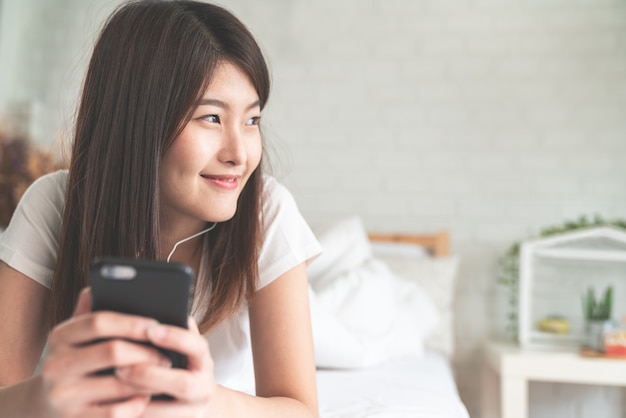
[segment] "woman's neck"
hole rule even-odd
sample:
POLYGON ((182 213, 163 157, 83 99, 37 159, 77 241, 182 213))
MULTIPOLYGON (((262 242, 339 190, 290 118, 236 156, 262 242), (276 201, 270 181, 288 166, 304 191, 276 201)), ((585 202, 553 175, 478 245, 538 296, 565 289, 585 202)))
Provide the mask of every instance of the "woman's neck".
POLYGON ((167 225, 163 225, 161 229, 160 250, 159 258, 164 260, 185 262, 190 263, 191 261, 199 259, 201 251, 204 233, 203 233, 208 227, 206 223, 194 223, 194 225, 186 224, 184 225, 180 224, 175 227, 170 223, 167 225))
POLYGON ((179 241, 170 243, 170 245, 161 249, 160 259, 161 259, 173 262, 183 262, 195 268, 198 266, 203 244, 203 235, 199 236, 184 242, 179 241))

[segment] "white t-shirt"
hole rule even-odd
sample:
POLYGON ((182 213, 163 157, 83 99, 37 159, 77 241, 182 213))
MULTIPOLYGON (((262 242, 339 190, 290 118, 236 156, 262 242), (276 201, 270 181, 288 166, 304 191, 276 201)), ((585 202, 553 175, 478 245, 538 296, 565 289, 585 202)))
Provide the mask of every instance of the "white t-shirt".
MULTIPOLYGON (((67 169, 43 176, 35 181, 25 193, 17 207, 7 229, 0 236, 0 258, 10 266, 50 289, 57 256, 68 174, 67 169)), ((264 192, 263 241, 259 258, 259 289, 300 263, 309 261, 321 252, 321 247, 299 211, 295 201, 289 191, 272 177, 266 175, 264 192)), ((206 335, 214 361, 216 382, 227 387, 254 394, 254 382, 248 314, 248 308, 245 304, 234 317, 223 322, 214 330, 206 335)))

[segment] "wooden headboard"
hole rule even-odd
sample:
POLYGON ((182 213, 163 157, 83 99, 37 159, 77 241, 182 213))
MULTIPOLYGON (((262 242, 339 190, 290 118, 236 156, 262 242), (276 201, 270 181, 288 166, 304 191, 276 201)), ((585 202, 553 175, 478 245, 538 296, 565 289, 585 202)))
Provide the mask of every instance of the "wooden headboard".
POLYGON ((369 233, 368 236, 371 241, 391 242, 402 243, 407 243, 419 245, 423 247, 436 257, 441 257, 449 255, 449 235, 447 231, 439 231, 434 233, 428 234, 391 233, 369 233))

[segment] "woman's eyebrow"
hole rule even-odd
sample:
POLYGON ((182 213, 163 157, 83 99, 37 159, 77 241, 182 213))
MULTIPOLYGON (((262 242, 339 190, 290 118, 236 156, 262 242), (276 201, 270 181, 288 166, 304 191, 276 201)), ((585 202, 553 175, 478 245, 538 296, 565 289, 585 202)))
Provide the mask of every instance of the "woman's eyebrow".
MULTIPOLYGON (((205 105, 209 105, 218 107, 226 109, 230 108, 229 104, 219 99, 204 98, 202 99, 201 99, 198 105, 199 106, 205 105)), ((257 107, 260 107, 260 100, 255 100, 254 102, 249 105, 246 109, 246 110, 250 110, 257 107)))

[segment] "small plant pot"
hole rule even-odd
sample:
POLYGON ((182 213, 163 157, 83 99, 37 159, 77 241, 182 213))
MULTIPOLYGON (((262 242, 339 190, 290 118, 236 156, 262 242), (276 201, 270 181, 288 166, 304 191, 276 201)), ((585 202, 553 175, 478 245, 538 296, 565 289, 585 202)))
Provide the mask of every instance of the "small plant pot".
POLYGON ((610 332, 613 328, 613 324, 611 320, 592 320, 586 322, 585 327, 584 342, 584 346, 600 352, 604 352, 603 336, 605 332, 610 332))

